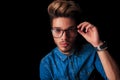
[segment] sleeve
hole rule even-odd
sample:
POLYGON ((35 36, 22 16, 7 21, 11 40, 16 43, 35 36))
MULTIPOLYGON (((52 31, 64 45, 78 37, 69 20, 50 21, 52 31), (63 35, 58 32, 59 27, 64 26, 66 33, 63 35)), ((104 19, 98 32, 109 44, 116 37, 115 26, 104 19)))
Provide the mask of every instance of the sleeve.
POLYGON ((44 62, 41 62, 40 64, 39 71, 40 75, 39 73, 40 79, 41 80, 52 80, 51 74, 50 73, 50 69, 48 68, 48 64, 44 62))
POLYGON ((104 80, 108 80, 103 68, 102 64, 97 53, 96 52, 95 59, 95 66, 97 70, 101 75, 104 79, 104 80))

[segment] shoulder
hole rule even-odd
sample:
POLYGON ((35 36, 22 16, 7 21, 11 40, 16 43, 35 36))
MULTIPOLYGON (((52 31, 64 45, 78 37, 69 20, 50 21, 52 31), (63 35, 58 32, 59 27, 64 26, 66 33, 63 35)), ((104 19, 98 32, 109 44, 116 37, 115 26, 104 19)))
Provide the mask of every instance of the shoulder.
POLYGON ((53 49, 46 55, 41 59, 40 64, 41 64, 48 63, 46 64, 50 63, 51 60, 52 62, 54 55, 54 51, 55 53, 56 48, 53 49))
POLYGON ((78 50, 78 54, 80 55, 84 55, 84 56, 88 55, 92 55, 96 53, 96 49, 89 43, 85 43, 87 44, 82 45, 81 49, 78 50))
POLYGON ((84 44, 82 49, 86 51, 96 51, 96 49, 89 43, 85 43, 87 44, 84 44))

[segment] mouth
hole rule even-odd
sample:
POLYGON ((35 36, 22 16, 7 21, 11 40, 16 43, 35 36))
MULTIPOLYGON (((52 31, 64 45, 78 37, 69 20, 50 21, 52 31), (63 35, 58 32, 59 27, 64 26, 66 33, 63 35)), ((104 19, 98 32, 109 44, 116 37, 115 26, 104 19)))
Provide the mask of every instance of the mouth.
POLYGON ((65 47, 69 46, 69 43, 65 42, 61 42, 63 43, 60 43, 61 47, 65 47))

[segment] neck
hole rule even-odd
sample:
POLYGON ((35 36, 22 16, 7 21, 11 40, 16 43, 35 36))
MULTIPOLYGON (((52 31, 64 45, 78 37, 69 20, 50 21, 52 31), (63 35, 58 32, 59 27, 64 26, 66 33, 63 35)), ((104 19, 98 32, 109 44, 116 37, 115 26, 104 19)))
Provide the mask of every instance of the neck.
POLYGON ((65 52, 61 52, 67 56, 70 56, 72 53, 73 55, 73 53, 75 49, 70 49, 72 50, 65 52))

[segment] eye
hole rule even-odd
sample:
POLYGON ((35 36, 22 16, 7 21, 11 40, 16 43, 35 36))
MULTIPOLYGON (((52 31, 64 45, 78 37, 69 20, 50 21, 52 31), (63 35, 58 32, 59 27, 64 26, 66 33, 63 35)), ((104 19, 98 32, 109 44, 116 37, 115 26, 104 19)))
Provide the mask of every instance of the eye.
POLYGON ((75 31, 77 29, 73 28, 70 28, 69 31, 75 31))
POLYGON ((52 30, 56 33, 61 33, 62 30, 60 29, 54 29, 52 30))
POLYGON ((56 32, 61 32, 61 30, 59 29, 55 29, 56 32))
POLYGON ((71 31, 75 29, 73 28, 68 29, 71 30, 71 31))

